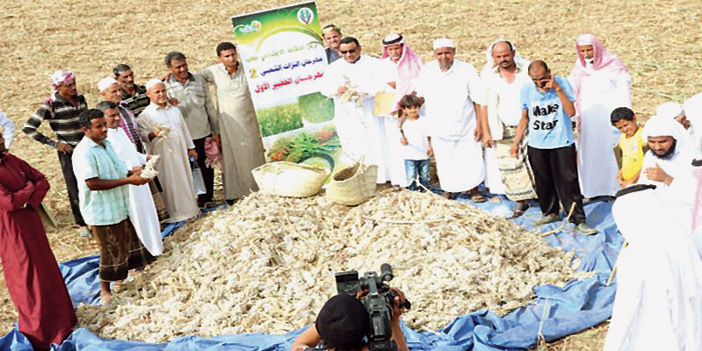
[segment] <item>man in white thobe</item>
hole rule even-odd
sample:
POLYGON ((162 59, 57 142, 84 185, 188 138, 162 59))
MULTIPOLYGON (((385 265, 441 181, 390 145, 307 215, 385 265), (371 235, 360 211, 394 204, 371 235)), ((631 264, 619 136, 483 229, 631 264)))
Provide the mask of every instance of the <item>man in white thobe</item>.
POLYGON ((685 119, 689 126, 687 129, 692 138, 697 154, 702 154, 702 93, 699 93, 685 100, 683 104, 685 119))
POLYGON ((383 120, 374 116, 374 106, 375 94, 383 89, 386 84, 378 77, 379 67, 379 60, 361 53, 361 46, 356 38, 346 37, 341 40, 340 49, 343 60, 336 60, 328 66, 320 84, 320 91, 323 95, 334 98, 335 110, 334 122, 344 155, 351 161, 356 161, 365 157, 365 163, 378 166, 378 183, 385 183, 387 179, 384 161, 384 129, 383 120))
POLYGON ((671 207, 671 199, 658 189, 647 189, 631 192, 635 187, 622 190, 625 194, 619 193, 612 209, 617 226, 629 245, 622 250, 617 261, 617 290, 614 302, 612 317, 603 350, 610 351, 668 350, 675 351, 702 351, 702 261, 694 245, 689 231, 679 222, 675 205, 671 207))
POLYGON ((199 212, 194 184, 191 169, 189 165, 189 157, 195 162, 198 156, 191 135, 179 109, 168 104, 168 98, 165 85, 161 80, 153 79, 146 83, 147 94, 152 102, 142 113, 138 119, 139 133, 146 144, 150 154, 160 155, 160 161, 154 168, 159 172, 161 183, 163 187, 163 195, 170 217, 165 222, 174 223, 195 217, 199 212))
POLYGON ((236 47, 231 42, 222 42, 216 47, 219 63, 208 67, 198 73, 207 82, 216 86, 219 117, 219 124, 223 162, 223 181, 226 201, 231 202, 259 189, 252 175, 251 170, 265 163, 264 149, 259 126, 243 68, 237 59, 238 55, 236 47))
POLYGON ((672 119, 667 117, 655 116, 647 121, 643 128, 642 137, 647 143, 649 148, 644 157, 641 175, 638 182, 640 184, 653 184, 660 188, 665 188, 669 186, 674 179, 680 175, 689 173, 690 165, 694 155, 692 145, 688 142, 689 138, 682 126, 672 119))
POLYGON ((384 76, 383 80, 389 84, 384 89, 395 94, 389 113, 385 116, 377 116, 384 120, 385 135, 387 143, 387 167, 388 177, 393 185, 404 187, 408 186, 402 149, 402 145, 399 141, 402 137, 397 115, 400 110, 399 102, 404 96, 415 92, 414 84, 423 65, 422 57, 414 52, 405 41, 402 35, 392 33, 385 37, 382 42, 383 51, 380 62, 380 75, 384 76))
POLYGON ((441 188, 447 198, 453 198, 455 193, 471 191, 471 200, 475 202, 484 202, 486 198, 478 192, 477 187, 483 180, 485 175, 481 146, 482 128, 476 114, 481 112, 485 105, 483 88, 477 72, 470 64, 455 59, 455 43, 448 39, 436 39, 433 44, 434 60, 424 66, 416 83, 417 95, 425 99, 426 117, 434 127, 430 133, 436 161, 437 173, 441 188))
MULTIPOLYGON (((163 253, 163 246, 158 215, 148 184, 143 185, 129 185, 129 217, 135 229, 137 236, 151 255, 157 256, 163 253)), ((125 162, 128 169, 141 168, 147 163, 147 156, 138 152, 134 144, 120 126, 121 117, 118 105, 110 101, 103 101, 96 105, 97 109, 101 110, 107 123, 107 138, 119 159, 125 162)))
POLYGON ((631 79, 626 66, 617 56, 609 53, 595 36, 585 33, 576 40, 577 61, 569 77, 576 99, 576 118, 579 135, 578 144, 578 168, 582 194, 586 198, 601 196, 613 196, 620 187, 617 178, 618 166, 613 149, 619 141, 620 132, 610 124, 610 114, 617 107, 631 107, 631 99, 630 95, 631 79))
MULTIPOLYGON (((506 194, 509 199, 516 202, 513 217, 518 217, 528 209, 528 199, 534 199, 536 195, 526 162, 526 152, 520 153, 520 158, 511 157, 509 152, 517 127, 522 116, 520 97, 521 91, 524 86, 532 83, 528 73, 528 67, 530 62, 519 57, 512 43, 504 39, 498 39, 488 47, 486 58, 487 62, 481 74, 481 79, 485 87, 487 98, 487 112, 482 123, 484 136, 483 141, 485 147, 485 166, 486 170, 485 185, 493 194, 506 194)), ((524 149, 527 143, 522 143, 524 149)))
POLYGON ((4 141, 5 149, 9 150, 14 136, 15 127, 13 121, 4 113, 0 110, 0 125, 4 141))

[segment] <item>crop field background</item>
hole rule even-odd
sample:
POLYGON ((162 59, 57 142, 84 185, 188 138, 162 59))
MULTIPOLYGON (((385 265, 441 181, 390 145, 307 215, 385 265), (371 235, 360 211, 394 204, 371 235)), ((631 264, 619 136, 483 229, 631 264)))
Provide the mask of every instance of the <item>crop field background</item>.
MULTIPOLYGON (((489 0, 460 1, 406 0, 392 2, 339 0, 317 2, 321 22, 340 25, 344 34, 358 37, 365 54, 379 56, 381 39, 390 32, 402 32, 411 47, 427 60, 431 59, 431 40, 445 35, 457 41, 457 58, 473 64, 479 71, 485 63, 485 49, 496 38, 510 39, 524 58, 546 60, 556 74, 567 75, 576 59, 574 42, 579 34, 590 32, 598 36, 608 49, 622 58, 629 68, 633 79, 632 93, 634 109, 644 119, 654 113, 656 105, 671 100, 678 101, 702 91, 700 76, 702 72, 702 3, 698 0, 565 1, 549 2, 534 0, 493 1, 489 0)), ((65 188, 55 151, 28 138, 20 130, 23 124, 49 94, 48 78, 55 69, 67 68, 76 72, 78 88, 86 97, 90 107, 98 103, 97 81, 111 75, 111 68, 122 61, 134 67, 137 82, 141 84, 166 72, 163 59, 167 51, 178 50, 186 54, 192 72, 216 62, 214 48, 218 42, 234 40, 229 16, 294 3, 280 0, 264 1, 245 0, 235 1, 198 0, 186 1, 162 0, 142 1, 130 0, 108 3, 90 1, 58 0, 54 2, 0 0, 0 29, 3 34, 0 44, 0 64, 3 73, 0 77, 0 108, 14 120, 18 131, 11 151, 45 174, 53 186, 44 203, 56 213, 59 224, 58 231, 49 231, 48 236, 57 260, 62 261, 97 253, 95 241, 77 238, 77 228, 73 226, 65 188)), ((606 324, 548 345, 550 350, 601 350, 606 332, 606 324)), ((17 318, 3 280, 0 280, 0 333, 8 332, 17 318)), ((53 137, 46 122, 43 131, 53 137)))

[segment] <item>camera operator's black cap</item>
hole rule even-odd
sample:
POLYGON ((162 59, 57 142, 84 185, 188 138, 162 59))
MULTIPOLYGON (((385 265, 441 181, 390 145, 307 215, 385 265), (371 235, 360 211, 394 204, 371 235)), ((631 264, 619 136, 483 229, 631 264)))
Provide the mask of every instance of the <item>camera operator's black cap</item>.
POLYGON ((368 335, 370 327, 369 315, 362 303, 354 297, 346 294, 340 294, 333 297, 326 302, 318 314, 315 324, 317 330, 323 341, 329 346, 340 349, 349 349, 360 348, 364 343, 364 338, 368 335))

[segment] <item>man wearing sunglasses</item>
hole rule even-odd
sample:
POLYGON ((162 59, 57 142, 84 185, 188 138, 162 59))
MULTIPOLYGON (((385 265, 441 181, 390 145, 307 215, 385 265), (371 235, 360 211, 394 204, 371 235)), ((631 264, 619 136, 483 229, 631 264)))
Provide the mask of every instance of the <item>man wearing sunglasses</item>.
POLYGON ((582 234, 592 235, 598 232, 587 224, 583 207, 576 163, 573 129, 570 117, 575 115, 574 97, 571 87, 566 78, 552 75, 545 61, 537 60, 529 64, 528 73, 534 83, 525 86, 521 92, 522 117, 518 126, 510 154, 517 157, 520 143, 525 131, 529 127, 527 154, 534 174, 536 190, 543 217, 533 222, 534 227, 562 220, 558 213, 561 205, 570 216, 569 221, 575 224, 575 229, 582 234))
POLYGON ((357 39, 352 37, 345 37, 340 41, 339 50, 343 58, 332 63, 328 67, 320 84, 320 91, 323 95, 334 98, 335 112, 334 121, 344 155, 354 162, 364 156, 366 163, 379 166, 377 181, 382 184, 388 180, 385 170, 385 158, 384 127, 382 119, 374 117, 374 106, 375 94, 383 89, 387 83, 380 73, 379 60, 373 57, 363 55, 361 46, 357 39))

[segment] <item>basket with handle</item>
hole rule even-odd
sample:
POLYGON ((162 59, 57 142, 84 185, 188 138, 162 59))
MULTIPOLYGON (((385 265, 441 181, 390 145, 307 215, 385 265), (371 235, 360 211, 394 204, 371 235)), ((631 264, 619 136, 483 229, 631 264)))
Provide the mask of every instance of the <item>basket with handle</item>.
POLYGON ((260 190, 265 193, 288 197, 308 197, 317 194, 321 189, 325 181, 329 175, 329 170, 325 168, 304 164, 300 164, 282 161, 267 163, 256 168, 251 171, 260 190))
POLYGON ((377 166, 364 164, 362 159, 352 165, 340 170, 334 174, 326 192, 326 196, 332 201, 341 204, 349 206, 354 206, 364 202, 375 195, 377 174, 377 166))

